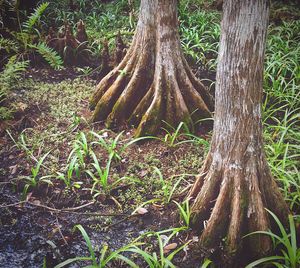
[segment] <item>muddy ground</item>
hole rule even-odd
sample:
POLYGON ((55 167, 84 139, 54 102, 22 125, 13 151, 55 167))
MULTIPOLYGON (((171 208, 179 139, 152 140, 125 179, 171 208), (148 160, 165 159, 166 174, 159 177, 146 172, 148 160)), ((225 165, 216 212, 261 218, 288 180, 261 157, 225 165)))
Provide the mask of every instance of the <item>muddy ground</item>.
MULTIPOLYGON (((122 152, 120 159, 112 164, 108 183, 125 176, 134 179, 136 182, 126 181, 111 189, 109 194, 100 193, 95 198, 91 193, 92 181, 84 173, 78 178, 73 176, 72 180, 79 181, 80 188, 73 187, 69 188, 58 178, 57 172, 65 173, 68 157, 80 132, 85 133, 90 140, 90 130, 103 134, 107 141, 115 138, 118 133, 108 130, 101 124, 91 124, 88 120, 91 113, 88 106, 88 101, 97 81, 90 77, 80 77, 72 70, 57 72, 33 69, 27 73, 14 92, 10 100, 15 106, 14 118, 1 124, 0 178, 0 234, 0 267, 43 267, 53 267, 64 260, 78 256, 89 256, 87 246, 79 232, 74 230, 75 224, 81 224, 89 235, 96 250, 107 244, 110 250, 115 250, 129 243, 144 233, 150 231, 159 231, 184 225, 180 218, 175 203, 167 201, 159 175, 154 171, 154 166, 159 169, 170 190, 180 178, 181 181, 174 192, 173 199, 181 202, 199 170, 208 147, 207 142, 210 136, 209 126, 199 128, 203 139, 200 143, 195 141, 173 146, 163 141, 166 133, 162 132, 159 139, 155 139, 132 145, 122 152), (37 162, 46 152, 50 152, 41 168, 39 177, 50 175, 51 184, 39 183, 37 187, 30 187, 25 197, 23 191, 26 182, 25 177, 31 175, 31 168, 36 166, 37 162), (146 201, 151 202, 141 206, 148 211, 142 215, 130 216, 134 210, 146 201)), ((189 267, 198 267, 201 258, 195 261, 187 248, 177 255, 182 267, 183 258, 189 267)), ((190 231, 184 231, 170 241, 178 243, 178 247, 193 239, 194 234, 190 231)), ((104 166, 107 160, 107 152, 98 146, 92 148, 99 158, 99 162, 104 166)), ((132 139, 132 129, 128 129, 123 132, 119 143, 120 147, 132 139)), ((157 241, 151 240, 146 243, 148 250, 157 250, 157 241)), ((188 138, 180 136, 176 143, 188 138)), ((112 267, 121 267, 119 263, 112 263, 112 267)), ((81 263, 70 267, 83 267, 81 263)), ((142 268, 143 263, 139 261, 142 268)))

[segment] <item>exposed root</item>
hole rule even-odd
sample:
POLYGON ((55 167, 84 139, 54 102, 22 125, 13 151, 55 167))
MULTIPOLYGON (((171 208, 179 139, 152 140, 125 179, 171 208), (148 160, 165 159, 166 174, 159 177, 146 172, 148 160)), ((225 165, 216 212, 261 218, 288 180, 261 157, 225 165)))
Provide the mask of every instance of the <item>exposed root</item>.
POLYGON ((136 136, 153 135, 159 130, 162 121, 166 121, 169 125, 175 126, 184 121, 192 129, 196 121, 204 117, 211 117, 212 107, 212 99, 206 88, 193 75, 181 51, 177 26, 176 4, 154 1, 141 1, 145 8, 140 9, 140 18, 133 41, 126 55, 119 65, 102 79, 98 85, 90 103, 91 108, 95 110, 91 121, 105 121, 107 127, 115 127, 119 128, 128 123, 133 124, 136 128, 136 136), (159 9, 166 10, 160 14, 159 9))
POLYGON ((202 233, 199 240, 199 248, 209 251, 218 248, 220 243, 223 243, 224 250, 226 258, 233 259, 242 248, 243 243, 247 243, 247 247, 248 255, 257 256, 262 256, 269 252, 272 248, 272 242, 268 236, 264 235, 255 235, 242 239, 242 236, 255 231, 267 231, 270 227, 269 216, 264 207, 269 208, 277 214, 284 223, 287 217, 288 209, 280 193, 276 190, 276 194, 270 195, 270 184, 273 180, 271 176, 267 178, 261 176, 270 175, 267 168, 259 169, 257 163, 261 163, 256 157, 252 157, 245 162, 244 168, 234 166, 224 160, 223 164, 216 165, 210 153, 200 175, 196 181, 187 198, 196 197, 191 209, 192 213, 192 226, 198 230, 203 229, 202 233), (262 182, 269 182, 268 187, 262 182), (272 196, 272 200, 268 199, 272 196))
MULTIPOLYGON (((192 129, 194 121, 200 118, 191 115, 197 110, 201 118, 211 116, 211 111, 202 98, 189 79, 186 71, 177 68, 184 65, 180 61, 181 59, 175 61, 172 69, 159 60, 154 61, 154 53, 147 44, 145 46, 138 49, 140 54, 134 53, 125 66, 123 62, 129 58, 127 57, 112 71, 100 82, 91 100, 90 106, 95 109, 92 120, 95 121, 106 121, 107 127, 115 127, 122 126, 126 123, 134 124, 137 127, 136 136, 150 134, 154 134, 159 128, 163 120, 174 126, 183 121, 192 129)), ((210 93, 203 93, 204 97, 210 93)), ((203 86, 202 91, 207 91, 203 86)))

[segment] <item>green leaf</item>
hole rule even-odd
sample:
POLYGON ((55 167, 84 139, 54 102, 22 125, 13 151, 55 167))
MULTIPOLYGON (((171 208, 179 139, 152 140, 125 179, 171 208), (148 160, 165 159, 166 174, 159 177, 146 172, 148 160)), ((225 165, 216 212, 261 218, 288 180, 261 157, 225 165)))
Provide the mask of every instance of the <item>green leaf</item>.
POLYGON ((58 70, 63 68, 63 61, 60 56, 55 50, 51 48, 45 43, 43 42, 41 42, 36 45, 30 45, 31 48, 35 48, 39 54, 41 54, 46 61, 47 61, 50 66, 56 70, 58 70))
POLYGON ((201 268, 206 268, 213 262, 209 259, 205 259, 201 266, 201 268))
POLYGON ((258 265, 263 263, 270 262, 276 260, 284 260, 284 257, 280 256, 272 256, 268 257, 262 258, 251 263, 246 266, 245 268, 253 268, 258 265))
POLYGON ((74 229, 75 228, 79 229, 79 230, 81 233, 85 241, 91 255, 91 257, 90 257, 93 263, 93 265, 97 265, 94 249, 93 248, 89 237, 85 230, 82 226, 82 225, 78 224, 80 225, 75 225, 74 229))
POLYGON ((65 261, 55 266, 54 268, 60 268, 65 267, 65 266, 77 261, 83 261, 92 260, 92 258, 90 257, 74 257, 76 258, 72 258, 68 259, 65 261))
POLYGON ((28 18, 26 22, 23 23, 23 30, 28 33, 32 31, 35 25, 40 19, 42 15, 46 9, 49 5, 49 2, 45 2, 41 4, 40 4, 28 18))

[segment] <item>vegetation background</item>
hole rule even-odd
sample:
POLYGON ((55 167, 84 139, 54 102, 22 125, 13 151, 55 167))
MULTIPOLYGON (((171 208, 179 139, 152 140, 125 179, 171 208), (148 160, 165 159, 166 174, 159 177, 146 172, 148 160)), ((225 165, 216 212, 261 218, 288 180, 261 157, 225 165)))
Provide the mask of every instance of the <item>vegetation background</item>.
MULTIPOLYGON (((1 194, 0 243, 0 267, 59 267, 76 260, 83 260, 79 267, 91 262, 98 267, 120 267, 125 264, 134 267, 133 260, 141 267, 194 267, 214 265, 205 259, 206 254, 196 257, 190 252, 196 235, 189 230, 189 203, 183 201, 184 194, 198 173, 209 147, 211 129, 192 134, 183 123, 174 129, 166 125, 158 137, 150 137, 142 144, 133 138, 131 129, 118 133, 106 129, 103 125, 89 123, 88 100, 96 84, 115 63, 116 37, 120 34, 125 45, 129 45, 136 25, 139 2, 123 0, 115 1, 41 1, 29 8, 16 5, 12 2, 3 0, 0 4, 1 23, 0 38, 0 139, 2 145, 0 151, 0 190, 1 194), (78 20, 83 20, 88 40, 77 46, 65 45, 60 52, 47 44, 50 26, 57 33, 64 33, 68 23, 75 34, 78 20), (89 60, 68 62, 71 56, 75 58, 80 54, 89 60), (73 228, 76 224, 84 239, 73 228)), ((291 210, 290 225, 286 232, 279 222, 279 237, 274 236, 274 255, 264 261, 278 262, 279 267, 298 267, 300 252, 296 239, 300 224, 300 64, 300 9, 296 1, 274 1, 272 4, 265 62, 263 116, 265 147, 269 165, 291 210)), ((180 33, 182 48, 195 74, 214 92, 221 14, 209 1, 193 0, 181 0, 179 7, 180 33)), ((218 265, 219 251, 208 256, 218 265)))

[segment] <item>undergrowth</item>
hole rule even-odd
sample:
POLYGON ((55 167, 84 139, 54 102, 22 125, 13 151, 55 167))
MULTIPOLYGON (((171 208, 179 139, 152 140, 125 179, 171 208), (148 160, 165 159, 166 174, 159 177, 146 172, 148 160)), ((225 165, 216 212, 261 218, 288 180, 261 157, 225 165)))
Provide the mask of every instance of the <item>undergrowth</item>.
MULTIPOLYGON (((99 126, 90 124, 85 113, 89 97, 94 87, 95 81, 77 79, 73 81, 68 80, 55 84, 26 80, 22 87, 25 92, 21 97, 24 102, 36 104, 40 115, 32 119, 37 120, 33 126, 22 131, 19 137, 11 136, 15 140, 18 150, 25 153, 26 161, 19 181, 23 181, 23 195, 27 194, 44 181, 50 188, 61 189, 78 196, 83 191, 89 198, 104 202, 113 200, 113 209, 135 212, 137 208, 143 208, 145 213, 152 203, 158 209, 166 207, 174 209, 184 228, 188 229, 190 209, 188 202, 180 203, 178 198, 188 190, 193 180, 192 176, 200 170, 205 153, 209 148, 209 137, 201 138, 194 136, 181 124, 176 128, 165 128, 163 137, 147 140, 140 146, 132 140, 130 132, 116 133, 105 129, 99 130, 99 126)), ((299 44, 300 21, 285 21, 279 25, 270 24, 266 52, 264 86, 263 118, 265 147, 269 165, 293 213, 299 214, 300 200, 300 123, 300 49, 299 44)), ((54 1, 46 10, 48 17, 45 22, 60 27, 66 19, 72 22, 84 18, 91 41, 91 49, 95 53, 101 49, 101 42, 104 37, 112 44, 116 33, 119 29, 130 40, 136 21, 136 14, 131 20, 128 16, 130 11, 125 0, 104 4, 99 1, 82 1, 75 1, 75 11, 70 9, 66 1, 54 1)), ((181 40, 185 55, 197 64, 209 69, 215 71, 220 29, 220 16, 219 12, 200 10, 196 5, 190 10, 190 1, 182 1, 179 11, 181 40)), ((74 261, 87 260, 100 267, 114 258, 135 265, 122 253, 129 252, 139 254, 149 266, 160 267, 172 260, 163 251, 165 244, 161 237, 162 233, 148 233, 142 237, 156 237, 156 248, 150 251, 144 245, 134 244, 122 248, 114 254, 104 245, 97 259, 84 228, 76 226, 83 235, 90 251, 90 256, 77 258, 63 262, 59 267, 74 261)), ((28 61, 18 61, 15 56, 0 75, 1 88, 0 98, 4 99, 15 81, 28 65, 28 61)), ((284 233, 275 215, 272 215, 285 239, 277 241, 292 244, 290 252, 294 254, 295 242, 294 217, 290 216, 290 234, 284 233)), ((8 50, 12 48, 12 41, 0 39, 0 45, 8 50)), ((283 255, 276 259, 280 265, 290 265, 283 255)), ((33 16, 26 26, 31 28, 35 23, 33 16)), ((297 256, 291 255, 294 263, 297 256)), ((268 231, 268 235, 275 237, 272 233, 268 231)), ((211 262, 207 260, 204 268, 211 262)))

